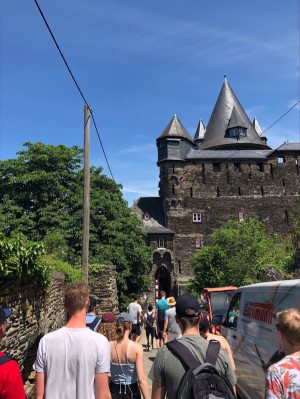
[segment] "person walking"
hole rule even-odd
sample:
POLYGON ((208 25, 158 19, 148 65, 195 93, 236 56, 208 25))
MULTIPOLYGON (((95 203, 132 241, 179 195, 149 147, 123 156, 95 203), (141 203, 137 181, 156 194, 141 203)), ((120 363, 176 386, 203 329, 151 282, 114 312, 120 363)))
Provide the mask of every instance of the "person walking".
POLYGON ((137 399, 141 398, 141 392, 144 399, 150 399, 146 376, 144 370, 144 356, 142 346, 138 343, 134 342, 129 339, 129 335, 134 321, 132 316, 129 313, 123 312, 117 317, 116 326, 117 340, 110 342, 111 364, 111 369, 110 388, 112 399, 137 399))
MULTIPOLYGON (((7 399, 26 399, 22 378, 19 366, 16 360, 2 352, 0 352, 0 398, 7 399)), ((7 308, 0 308, 0 344, 6 332, 7 320, 12 314, 11 310, 7 308)))
POLYGON ((163 335, 163 339, 164 343, 169 342, 181 336, 181 331, 179 326, 176 321, 175 316, 176 318, 176 308, 175 310, 176 301, 174 297, 170 297, 167 302, 170 308, 165 311, 165 317, 163 335))
POLYGON ((144 315, 144 323, 147 341, 147 346, 148 352, 150 349, 150 336, 151 338, 151 346, 153 350, 154 338, 155 336, 156 338, 155 316, 155 312, 153 308, 152 304, 149 304, 147 310, 147 311, 144 315))
POLYGON ((215 340, 219 341, 221 345, 226 351, 231 362, 234 371, 235 369, 235 365, 231 349, 228 342, 227 342, 226 338, 220 335, 213 334, 209 332, 209 316, 207 312, 205 311, 201 311, 200 316, 200 320, 199 325, 200 335, 205 339, 209 341, 211 340, 215 340))
POLYGON ((131 334, 132 340, 135 342, 139 342, 139 341, 141 337, 141 322, 143 319, 142 310, 141 306, 138 302, 138 296, 136 295, 135 294, 133 302, 129 304, 128 308, 128 312, 131 316, 133 320, 133 324, 131 334))
POLYGON ((277 329, 279 330, 281 347, 286 356, 283 359, 269 367, 266 374, 266 378, 265 399, 298 399, 300 396, 300 310, 293 308, 291 308, 277 313, 277 329))
MULTIPOLYGON (((189 349, 193 355, 200 363, 204 363, 209 342, 200 336, 199 327, 200 305, 196 297, 190 294, 186 294, 178 297, 176 303, 176 320, 182 332, 182 337, 178 338, 176 342, 180 342, 189 349)), ((181 380, 186 371, 182 363, 177 356, 169 349, 167 345, 163 345, 159 350, 154 360, 149 376, 152 381, 152 399, 161 399, 166 396, 169 398, 175 398, 181 380)), ((235 391, 236 377, 225 349, 221 348, 218 354, 215 367, 227 377, 235 391)))
POLYGON ((101 318, 97 316, 96 315, 96 310, 97 302, 95 298, 91 296, 89 298, 89 307, 86 316, 86 326, 93 330, 93 331, 97 331, 99 327, 101 320, 101 318))
POLYGON ((88 286, 83 283, 74 283, 66 286, 64 304, 70 319, 65 326, 57 330, 47 334, 40 340, 36 359, 33 367, 36 372, 36 382, 35 399, 51 398, 52 399, 80 399, 84 398, 93 399, 107 399, 111 398, 109 389, 108 374, 110 367, 110 350, 108 341, 104 336, 93 331, 86 326, 86 311, 89 305, 89 293, 88 286))
POLYGON ((157 329, 157 333, 159 340, 159 347, 161 347, 163 342, 163 337, 165 318, 165 311, 170 308, 166 299, 166 292, 161 290, 160 295, 160 299, 157 301, 156 306, 156 311, 157 329))

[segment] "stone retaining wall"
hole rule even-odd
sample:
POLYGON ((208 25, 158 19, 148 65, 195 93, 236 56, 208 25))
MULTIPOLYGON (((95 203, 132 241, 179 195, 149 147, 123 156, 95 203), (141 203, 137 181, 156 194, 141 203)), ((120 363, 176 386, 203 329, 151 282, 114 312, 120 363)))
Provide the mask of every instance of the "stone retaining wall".
MULTIPOLYGON (((1 350, 17 359, 21 369, 26 392, 28 398, 33 398, 34 382, 34 375, 32 366, 35 359, 38 345, 40 338, 45 334, 61 327, 66 323, 66 313, 64 309, 64 294, 65 278, 63 274, 59 273, 53 273, 51 282, 47 288, 38 287, 21 280, 15 280, 8 282, 4 282, 0 280, 0 306, 5 304, 13 311, 13 315, 8 319, 6 334, 1 343, 1 350)), ((116 270, 114 266, 105 266, 105 270, 100 273, 91 273, 89 277, 89 282, 91 295, 97 298, 99 303, 99 312, 100 314, 106 311, 118 312, 118 305, 116 281, 115 276, 116 270)))

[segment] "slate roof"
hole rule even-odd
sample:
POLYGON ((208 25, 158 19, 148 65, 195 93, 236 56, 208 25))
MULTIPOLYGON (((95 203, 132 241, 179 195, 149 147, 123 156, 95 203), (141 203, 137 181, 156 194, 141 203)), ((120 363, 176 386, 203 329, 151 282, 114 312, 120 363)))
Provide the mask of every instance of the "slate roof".
POLYGON ((161 234, 174 234, 174 232, 166 227, 166 220, 164 211, 163 202, 162 198, 158 197, 141 197, 133 204, 132 209, 140 220, 142 221, 144 229, 146 233, 161 234), (149 220, 144 220, 144 214, 147 212, 149 215, 149 220))
POLYGON ((200 118, 200 120, 197 127, 194 138, 194 142, 197 142, 199 140, 203 141, 205 134, 205 127, 202 120, 200 118))
POLYGON ((260 160, 268 159, 266 158, 274 151, 270 150, 201 150, 203 149, 195 150, 191 149, 186 157, 187 160, 191 159, 216 160, 228 160, 230 159, 251 160, 255 159, 260 160))
POLYGON ((300 143, 291 143, 288 142, 284 143, 280 146, 274 150, 273 149, 272 153, 277 152, 288 151, 299 152, 300 150, 300 143))
POLYGON ((215 106, 206 129, 205 137, 201 145, 201 149, 220 149, 228 147, 253 148, 270 149, 261 139, 256 131, 239 101, 225 78, 224 82, 215 106), (243 127, 247 128, 247 133, 246 137, 225 137, 225 133, 228 127, 230 119, 232 115, 234 106, 235 108, 235 114, 238 115, 238 121, 243 123, 243 127))
POLYGON ((192 142, 194 142, 193 141, 189 134, 186 130, 176 114, 175 114, 162 133, 159 137, 158 140, 162 138, 170 137, 171 138, 184 138, 192 142))
POLYGON ((260 137, 265 137, 265 136, 256 117, 254 117, 253 124, 254 127, 256 131, 260 137))

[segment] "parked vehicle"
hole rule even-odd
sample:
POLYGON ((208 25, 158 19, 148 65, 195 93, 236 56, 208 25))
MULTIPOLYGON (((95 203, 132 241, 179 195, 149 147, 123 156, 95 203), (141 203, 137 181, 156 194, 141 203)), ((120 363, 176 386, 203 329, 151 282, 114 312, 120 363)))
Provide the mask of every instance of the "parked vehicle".
MULTIPOLYGON (((235 371, 238 377, 237 388, 239 395, 244 399, 264 399, 265 373, 268 367, 282 358, 284 353, 280 352, 279 335, 276 326, 276 321, 275 317, 277 312, 283 310, 290 308, 296 308, 300 309, 300 279, 295 280, 289 280, 255 284, 238 288, 234 293, 225 316, 222 326, 222 334, 228 341, 232 350, 236 367, 235 371)), ((222 323, 222 315, 214 316, 212 323, 219 325, 222 323)))
POLYGON ((215 334, 220 334, 221 326, 215 326, 211 324, 213 315, 216 314, 220 314, 224 317, 231 299, 232 294, 236 289, 238 287, 230 286, 225 287, 204 288, 201 293, 201 305, 204 310, 208 312, 211 328, 211 332, 215 334))

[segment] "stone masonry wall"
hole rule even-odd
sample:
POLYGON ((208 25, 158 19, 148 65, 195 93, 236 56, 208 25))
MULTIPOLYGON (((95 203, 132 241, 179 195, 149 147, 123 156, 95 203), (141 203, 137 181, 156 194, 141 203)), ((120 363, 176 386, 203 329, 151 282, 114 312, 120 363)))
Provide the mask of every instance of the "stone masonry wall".
MULTIPOLYGON (((39 341, 42 336, 47 333, 62 327, 67 322, 67 316, 64 307, 64 295, 65 279, 63 274, 59 273, 53 273, 51 282, 46 289, 38 287, 21 280, 14 280, 10 282, 5 282, 0 281, 0 305, 6 304, 13 312, 12 316, 8 319, 6 334, 1 343, 1 351, 13 356, 18 362, 21 370, 26 392, 27 398, 33 398, 35 372, 33 373, 32 365, 35 359, 39 341)), ((105 270, 100 273, 90 273, 89 279, 91 295, 97 298, 99 302, 99 312, 100 314, 106 311, 118 312, 118 305, 116 281, 115 277, 116 271, 115 266, 105 266, 105 270)))
POLYGON ((160 195, 164 198, 168 224, 168 228, 175 232, 173 247, 174 270, 183 277, 193 275, 189 265, 196 248, 196 239, 205 245, 209 244, 208 237, 214 228, 219 227, 228 220, 236 220, 256 218, 264 223, 270 233, 277 233, 284 236, 290 232, 290 216, 296 213, 300 198, 300 181, 298 160, 296 156, 291 154, 290 156, 285 155, 284 162, 280 163, 277 157, 272 158, 265 162, 250 160, 235 161, 231 159, 221 162, 217 160, 195 160, 186 162, 174 161, 168 161, 163 163, 160 168, 160 195), (201 222, 193 222, 192 213, 201 213, 201 222))
POLYGON ((32 369, 32 365, 34 361, 39 340, 43 335, 60 327, 65 324, 66 318, 63 302, 64 275, 59 273, 54 273, 50 285, 45 289, 37 287, 20 280, 2 283, 1 281, 0 290, 0 300, 1 304, 6 304, 13 311, 13 315, 8 319, 6 334, 1 343, 1 350, 17 359, 20 367, 25 385, 26 393, 28 397, 32 397, 33 392, 33 383, 32 369))
POLYGON ((118 305, 117 289, 116 280, 116 267, 112 265, 107 265, 102 272, 89 272, 89 283, 91 295, 97 299, 99 305, 97 308, 97 314, 101 314, 108 311, 117 314, 119 310, 118 305))

